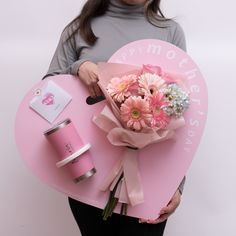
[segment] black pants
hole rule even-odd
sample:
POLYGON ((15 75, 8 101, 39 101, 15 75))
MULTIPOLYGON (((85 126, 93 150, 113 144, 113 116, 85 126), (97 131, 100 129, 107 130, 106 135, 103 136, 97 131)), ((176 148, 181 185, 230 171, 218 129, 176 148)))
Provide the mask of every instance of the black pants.
POLYGON ((155 224, 139 223, 137 218, 125 216, 120 215, 115 213, 105 221, 102 218, 102 209, 101 209, 82 203, 71 198, 69 198, 69 204, 71 208, 74 217, 80 229, 82 236, 94 236, 98 235, 107 236, 134 236, 132 235, 139 236, 163 236, 164 228, 165 230, 166 221, 159 224, 155 224))

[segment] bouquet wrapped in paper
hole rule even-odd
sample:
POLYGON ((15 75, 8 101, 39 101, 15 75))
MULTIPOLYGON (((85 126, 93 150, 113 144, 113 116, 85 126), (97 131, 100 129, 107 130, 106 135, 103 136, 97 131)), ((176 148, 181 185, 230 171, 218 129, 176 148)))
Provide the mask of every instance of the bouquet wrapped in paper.
POLYGON ((111 215, 118 203, 121 203, 120 214, 126 214, 128 205, 134 206, 144 202, 144 193, 141 184, 137 158, 139 150, 149 145, 169 139, 174 137, 175 130, 184 125, 184 119, 183 115, 189 106, 189 94, 185 84, 185 78, 181 75, 164 71, 157 65, 144 65, 140 67, 132 65, 111 63, 101 63, 98 65, 99 77, 98 83, 108 102, 100 114, 94 117, 94 121, 97 126, 107 133, 107 138, 112 145, 124 147, 124 152, 119 161, 107 175, 101 184, 100 190, 110 192, 109 198, 103 212, 103 218, 106 219, 111 215))

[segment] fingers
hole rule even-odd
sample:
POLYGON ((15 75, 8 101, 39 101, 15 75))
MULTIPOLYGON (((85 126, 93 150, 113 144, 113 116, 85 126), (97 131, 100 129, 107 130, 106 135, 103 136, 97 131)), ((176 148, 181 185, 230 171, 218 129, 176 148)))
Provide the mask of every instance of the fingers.
POLYGON ((97 66, 95 63, 88 61, 84 61, 86 62, 82 63, 79 69, 78 74, 79 78, 87 87, 89 91, 91 97, 95 98, 95 97, 103 95, 97 83, 98 81, 98 77, 97 66))
POLYGON ((102 92, 100 88, 97 83, 93 85, 94 93, 95 91, 95 96, 102 96, 102 92))
POLYGON ((86 81, 87 82, 87 86, 91 97, 93 97, 93 98, 98 96, 102 96, 102 92, 100 88, 97 83, 98 81, 98 79, 96 75, 94 74, 92 75, 90 80, 86 81))
POLYGON ((164 213, 166 214, 162 214, 158 217, 160 218, 154 219, 139 219, 139 223, 142 223, 155 224, 161 223, 168 219, 168 217, 173 213, 164 213))
POLYGON ((93 84, 92 84, 88 86, 88 91, 89 89, 90 96, 94 98, 98 96, 102 96, 102 92, 97 84, 97 83, 93 84))
POLYGON ((155 219, 139 219, 139 223, 144 223, 153 224, 157 224, 165 221, 170 216, 167 214, 163 214, 165 215, 161 215, 159 218, 155 219))
POLYGON ((153 224, 156 224, 161 223, 168 219, 171 214, 171 213, 167 214, 164 214, 160 215, 160 217, 153 221, 153 224))
POLYGON ((174 213, 174 212, 179 205, 180 202, 176 200, 172 200, 167 206, 161 209, 160 213, 161 215, 164 214, 170 214, 174 213))
POLYGON ((177 190, 172 198, 166 207, 162 208, 160 212, 160 216, 156 219, 139 219, 139 223, 157 224, 163 222, 168 219, 170 215, 174 213, 176 209, 179 205, 181 200, 181 195, 179 191, 177 190))
POLYGON ((157 219, 156 219, 155 223, 160 223, 164 221, 172 214, 173 214, 179 205, 181 200, 181 195, 178 190, 177 190, 167 206, 161 209, 160 213, 160 217, 157 219))
POLYGON ((160 212, 160 215, 166 214, 170 214, 174 213, 174 212, 179 205, 180 204, 181 196, 179 193, 180 192, 176 192, 166 207, 162 208, 160 212))
POLYGON ((98 79, 97 74, 96 74, 92 71, 88 71, 90 72, 85 74, 81 73, 80 78, 84 83, 87 87, 89 91, 90 95, 90 96, 94 98, 94 97, 99 96, 101 95, 101 91, 97 83, 98 81, 98 79))
POLYGON ((140 218, 139 221, 139 223, 147 223, 147 220, 145 219, 140 218))

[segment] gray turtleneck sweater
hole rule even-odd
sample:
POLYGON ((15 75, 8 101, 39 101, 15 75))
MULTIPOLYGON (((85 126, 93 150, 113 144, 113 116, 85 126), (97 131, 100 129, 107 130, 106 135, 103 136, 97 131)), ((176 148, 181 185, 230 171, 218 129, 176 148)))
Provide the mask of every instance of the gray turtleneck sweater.
MULTIPOLYGON (((144 16, 144 9, 142 5, 127 5, 118 0, 110 0, 110 5, 105 15, 95 18, 92 22, 92 29, 98 39, 94 46, 90 46, 80 37, 79 33, 76 34, 74 39, 67 40, 69 35, 71 34, 71 28, 66 28, 63 32, 47 73, 44 78, 51 75, 60 74, 70 74, 77 75, 80 65, 84 62, 89 60, 95 63, 108 60, 114 52, 126 44, 136 40, 147 39, 157 39, 169 42, 186 51, 185 37, 182 29, 179 24, 172 20, 169 20, 161 23, 165 28, 159 28, 149 23, 144 16)), ((184 178, 179 187, 180 192, 182 193, 185 180, 184 178)))
POLYGON ((77 75, 79 67, 84 61, 91 61, 95 63, 102 61, 107 61, 113 53, 126 44, 136 40, 145 39, 157 39, 169 42, 186 51, 185 39, 183 31, 179 24, 172 20, 160 23, 166 28, 159 28, 149 23, 144 16, 144 9, 142 5, 127 5, 118 0, 110 0, 110 5, 105 15, 95 18, 92 22, 92 29, 98 39, 94 46, 90 46, 80 37, 79 33, 76 34, 74 39, 66 40, 71 33, 71 28, 66 28, 63 32, 46 76, 57 74, 70 74, 77 75))

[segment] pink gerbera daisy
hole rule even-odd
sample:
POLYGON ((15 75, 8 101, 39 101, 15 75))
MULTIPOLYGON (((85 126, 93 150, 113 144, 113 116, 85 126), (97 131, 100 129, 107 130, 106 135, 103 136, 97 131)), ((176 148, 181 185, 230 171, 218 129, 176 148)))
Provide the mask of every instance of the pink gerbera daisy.
POLYGON ((165 101, 163 93, 159 92, 153 96, 151 96, 148 98, 151 112, 152 115, 151 120, 151 126, 154 127, 162 128, 166 128, 170 121, 170 117, 166 114, 162 108, 166 105, 166 101, 165 101))
POLYGON ((120 77, 113 77, 108 85, 107 90, 108 92, 114 100, 121 103, 125 98, 130 96, 132 91, 137 83, 137 76, 133 74, 129 74, 131 75, 127 75, 120 77))
POLYGON ((145 74, 140 75, 139 81, 140 93, 145 96, 155 95, 159 90, 160 88, 164 87, 165 83, 165 82, 161 77, 156 74, 147 73, 143 73, 145 74))
POLYGON ((124 121, 128 127, 137 131, 139 131, 143 128, 147 127, 147 126, 150 122, 151 115, 149 113, 149 104, 146 100, 139 97, 132 96, 125 100, 125 101, 121 106, 121 117, 122 121, 124 121))

